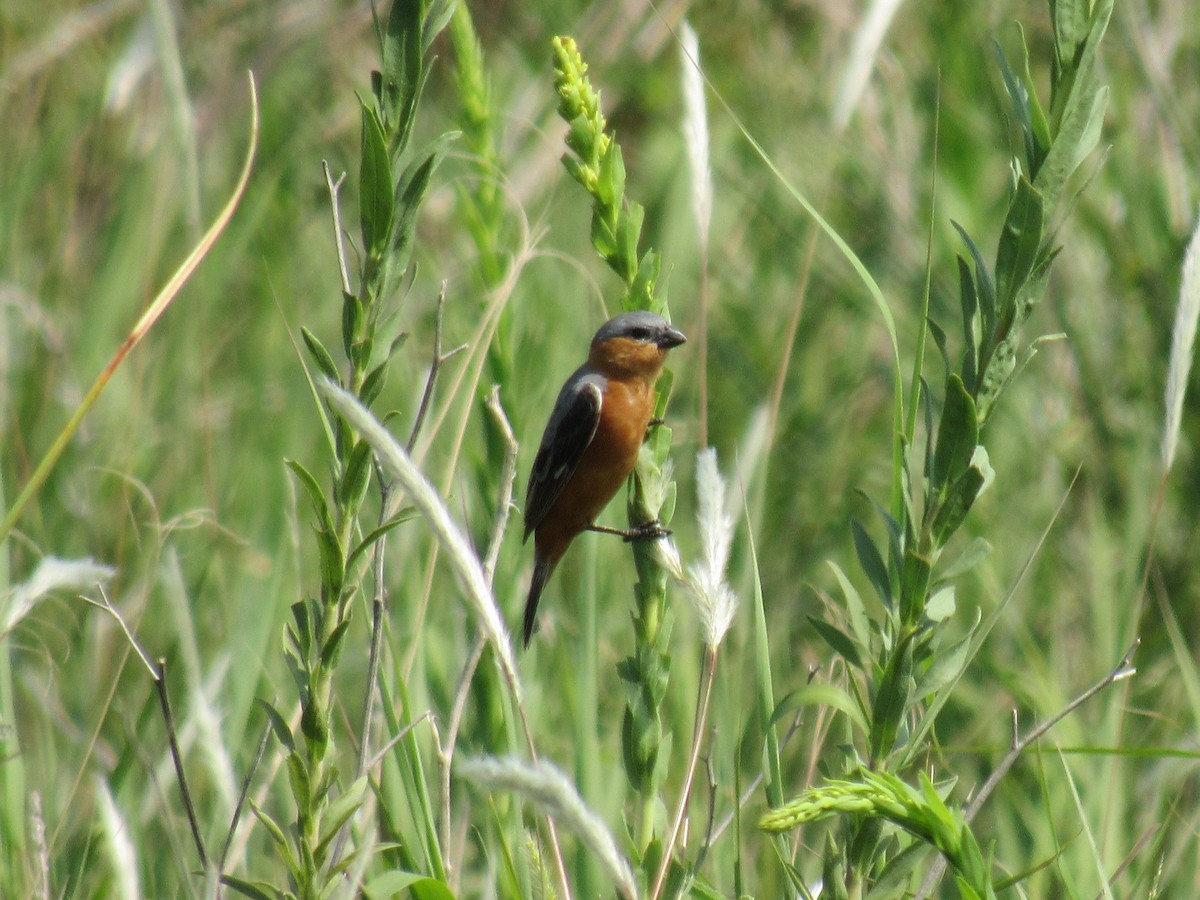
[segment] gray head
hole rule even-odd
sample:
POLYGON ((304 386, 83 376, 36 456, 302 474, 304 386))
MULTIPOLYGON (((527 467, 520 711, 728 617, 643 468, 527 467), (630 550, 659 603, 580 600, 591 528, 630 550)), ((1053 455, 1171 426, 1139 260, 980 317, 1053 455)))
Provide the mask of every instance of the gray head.
POLYGON ((592 342, 593 348, 603 342, 618 338, 648 343, 665 350, 678 346, 686 342, 686 336, 659 315, 645 311, 635 311, 621 314, 608 321, 596 333, 592 342))

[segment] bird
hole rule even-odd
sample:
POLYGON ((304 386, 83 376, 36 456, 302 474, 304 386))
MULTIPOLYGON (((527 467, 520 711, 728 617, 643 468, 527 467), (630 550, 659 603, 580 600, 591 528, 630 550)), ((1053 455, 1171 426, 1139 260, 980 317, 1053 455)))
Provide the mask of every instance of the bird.
POLYGON ((638 453, 654 420, 655 384, 663 369, 668 351, 686 342, 686 336, 661 316, 644 310, 619 314, 600 327, 591 341, 587 362, 576 370, 562 386, 545 429, 530 473, 524 509, 524 543, 534 534, 535 565, 524 613, 524 644, 527 648, 535 628, 538 604, 545 585, 574 538, 585 530, 617 534, 628 540, 659 538, 670 533, 654 520, 626 531, 598 526, 594 522, 635 468, 638 453))

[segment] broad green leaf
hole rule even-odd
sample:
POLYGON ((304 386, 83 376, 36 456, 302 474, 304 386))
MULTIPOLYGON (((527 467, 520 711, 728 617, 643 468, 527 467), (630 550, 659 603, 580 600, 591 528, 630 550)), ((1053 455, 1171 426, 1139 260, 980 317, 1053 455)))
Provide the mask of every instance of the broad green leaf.
POLYGON ((1019 175, 999 243, 995 273, 997 302, 1000 309, 1008 309, 1014 305, 1017 292, 1025 283, 1033 270, 1041 249, 1045 225, 1045 211, 1041 195, 1024 176, 1019 175))
POLYGON ((332 357, 316 336, 307 327, 302 327, 301 332, 303 340, 319 371, 333 382, 339 382, 339 374, 335 363, 332 357))
POLYGON ((277 851, 283 859, 289 870, 294 874, 299 872, 298 864, 291 845, 282 828, 275 822, 273 818, 258 806, 252 798, 248 798, 248 802, 254 814, 267 831, 273 842, 277 851))
POLYGON ((826 707, 843 712, 860 733, 868 734, 868 723, 863 711, 848 692, 834 685, 826 683, 812 683, 789 693, 780 700, 772 714, 768 724, 771 728, 793 709, 800 706, 826 707))
POLYGON ((272 704, 259 698, 258 703, 268 716, 272 732, 283 748, 292 753, 295 749, 295 742, 290 728, 285 719, 275 708, 272 704))
POLYGON ((939 578, 948 581, 972 569, 990 554, 992 545, 981 537, 975 537, 968 546, 964 549, 948 564, 939 571, 939 578))
POLYGON ((972 259, 974 268, 974 278, 973 283, 982 326, 981 345, 990 344, 994 339, 997 316, 996 289, 989 270, 977 246, 963 227, 956 222, 952 222, 953 227, 957 230, 967 247, 972 259))
POLYGON ((931 697, 946 686, 955 682, 963 672, 970 658, 972 632, 951 647, 938 650, 931 665, 922 675, 917 685, 916 696, 923 698, 931 697))
MULTIPOLYGON (((962 379, 968 391, 973 392, 978 382, 978 360, 980 348, 982 325, 979 316, 978 297, 973 276, 966 261, 959 255, 957 259, 959 272, 961 305, 965 348, 962 369, 962 379)), ((944 333, 939 342, 948 372, 952 370, 945 347, 945 338, 944 333)), ((935 340, 938 340, 938 333, 934 332, 935 340)))
POLYGON ((399 132, 401 145, 405 144, 412 124, 422 82, 423 61, 422 24, 425 3, 420 0, 393 0, 382 42, 381 53, 382 59, 380 105, 389 128, 399 132))
POLYGON ((892 600, 892 592, 887 568, 882 556, 863 526, 856 520, 852 520, 851 525, 855 548, 862 569, 875 589, 878 597, 890 609, 892 600))
POLYGON ((818 633, 834 651, 844 658, 848 663, 856 668, 863 669, 862 658, 858 647, 853 639, 835 626, 809 614, 808 619, 818 633))
POLYGON ((458 132, 447 132, 435 139, 403 172, 395 187, 394 206, 395 223, 389 255, 389 279, 395 279, 407 271, 416 230, 416 216, 423 201, 433 174, 444 158, 450 146, 459 137, 458 132))
POLYGON ((924 605, 932 570, 932 560, 911 548, 905 553, 901 584, 901 621, 906 625, 915 625, 919 620, 924 609, 924 605))
POLYGON ((947 497, 947 487, 962 476, 968 469, 978 441, 978 425, 974 401, 968 393, 962 380, 954 373, 947 378, 945 403, 939 427, 931 477, 931 490, 940 503, 947 497))
POLYGON ((941 622, 953 615, 956 607, 955 590, 953 585, 945 585, 930 595, 925 607, 925 615, 930 621, 941 622))
POLYGON ((444 883, 427 877, 408 872, 390 871, 375 877, 364 885, 364 895, 371 900, 384 900, 395 897, 407 889, 414 900, 454 900, 455 896, 444 883))
POLYGON ((323 490, 312 474, 299 462, 293 459, 285 459, 285 463, 297 477, 312 501, 320 528, 333 529, 333 522, 323 490))
POLYGON ((849 621, 858 644, 863 647, 869 647, 871 631, 870 621, 861 597, 841 568, 830 559, 827 564, 833 572, 841 589, 849 621))
POLYGON ((320 857, 345 823, 352 817, 361 806, 367 785, 366 776, 361 776, 336 799, 331 803, 325 813, 321 826, 325 832, 316 850, 316 855, 320 857))
POLYGON ((285 892, 267 882, 261 881, 249 881, 227 874, 223 874, 220 879, 222 884, 230 888, 245 897, 255 900, 280 900, 286 896, 285 892))
POLYGON ((350 623, 348 617, 336 627, 322 649, 321 656, 321 662, 324 667, 331 670, 336 668, 350 623))
POLYGON ((360 219, 363 248, 369 259, 378 260, 382 257, 391 226, 393 207, 393 189, 390 163, 383 129, 374 109, 365 103, 361 105, 362 118, 360 188, 360 219))
POLYGON ((890 655, 879 682, 879 688, 873 704, 870 734, 871 762, 879 761, 892 750, 902 721, 910 703, 912 691, 913 646, 911 636, 906 636, 890 655))

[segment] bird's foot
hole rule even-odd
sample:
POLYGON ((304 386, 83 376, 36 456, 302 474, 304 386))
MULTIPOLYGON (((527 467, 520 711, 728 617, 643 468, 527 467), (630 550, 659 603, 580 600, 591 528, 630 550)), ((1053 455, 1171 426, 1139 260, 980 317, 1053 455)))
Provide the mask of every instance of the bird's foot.
POLYGON ((636 541, 661 539, 671 535, 672 531, 661 524, 658 520, 654 519, 628 529, 618 529, 594 524, 587 526, 587 530, 599 533, 616 535, 621 537, 627 543, 636 541))

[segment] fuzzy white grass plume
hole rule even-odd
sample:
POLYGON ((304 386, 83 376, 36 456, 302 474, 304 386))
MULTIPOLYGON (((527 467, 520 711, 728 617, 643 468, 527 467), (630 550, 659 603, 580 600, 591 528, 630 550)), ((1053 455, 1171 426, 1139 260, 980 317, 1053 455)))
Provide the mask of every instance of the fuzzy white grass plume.
POLYGON ((698 526, 702 544, 700 560, 687 568, 689 591, 699 612, 706 645, 714 648, 719 645, 730 625, 737 606, 737 597, 725 579, 734 529, 734 519, 725 512, 725 482, 720 474, 715 450, 709 447, 697 455, 698 526))
POLYGON ((137 855, 130 834, 130 829, 109 790, 107 783, 98 777, 94 781, 101 826, 113 878, 110 895, 121 900, 138 900, 141 896, 139 884, 137 855))
POLYGON ((87 591, 105 582, 115 574, 115 569, 88 559, 67 560, 47 555, 41 560, 27 581, 14 587, 8 597, 0 603, 0 639, 13 629, 40 601, 56 591, 87 591))
POLYGON ((322 393, 373 448, 385 470, 398 480, 414 505, 428 522, 464 587, 469 605, 478 616, 480 624, 494 648, 505 676, 515 694, 520 695, 520 685, 510 638, 492 592, 486 580, 481 561, 462 532, 452 518, 441 497, 416 466, 401 445, 353 395, 325 378, 318 382, 322 393))
POLYGON ((858 105, 868 81, 880 48, 892 21, 903 0, 873 0, 855 32, 849 57, 845 66, 833 106, 833 123, 839 131, 846 126, 858 105))
POLYGON ((711 217, 713 188, 709 152, 710 143, 705 96, 705 84, 700 68, 700 58, 697 34, 685 20, 680 26, 681 58, 684 118, 682 125, 689 158, 692 185, 691 198, 699 238, 702 245, 707 245, 711 217))
POLYGON ((656 541, 657 560, 684 588, 700 619, 705 644, 712 649, 718 647, 730 627, 739 599, 725 579, 734 531, 734 519, 726 510, 725 483, 719 471, 716 451, 710 447, 698 453, 696 474, 698 503, 697 520, 702 547, 700 560, 685 568, 676 545, 670 540, 656 541))
POLYGON ((511 791, 519 794, 536 804, 559 823, 571 829, 602 864, 621 894, 627 898, 637 898, 637 889, 633 874, 627 861, 622 857, 610 832, 597 815, 586 807, 575 788, 562 772, 548 763, 484 757, 464 760, 456 764, 457 773, 489 791, 511 791))
POLYGON ((1191 366, 1200 308, 1200 216, 1197 223, 1184 258, 1181 282, 1180 298, 1173 330, 1165 397, 1166 415, 1162 445, 1163 471, 1169 471, 1173 463, 1179 439, 1183 406, 1191 366))

